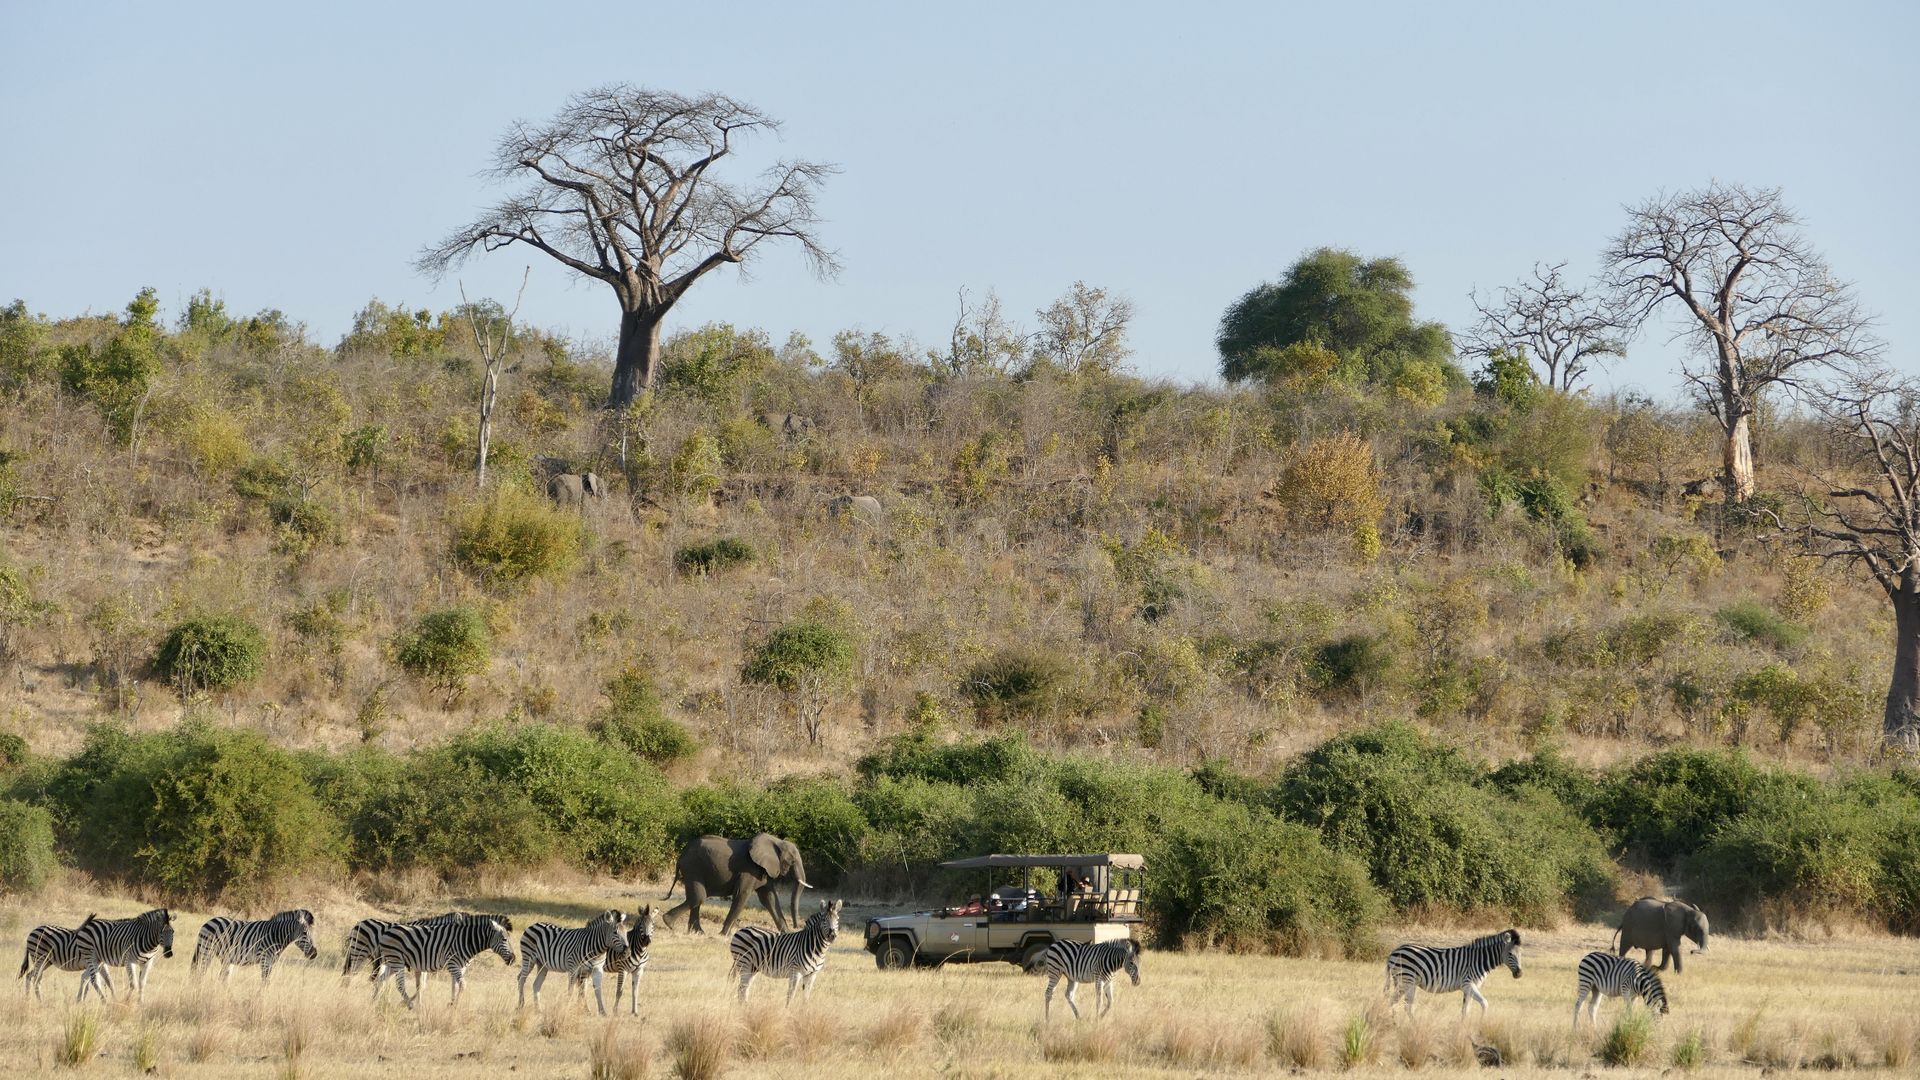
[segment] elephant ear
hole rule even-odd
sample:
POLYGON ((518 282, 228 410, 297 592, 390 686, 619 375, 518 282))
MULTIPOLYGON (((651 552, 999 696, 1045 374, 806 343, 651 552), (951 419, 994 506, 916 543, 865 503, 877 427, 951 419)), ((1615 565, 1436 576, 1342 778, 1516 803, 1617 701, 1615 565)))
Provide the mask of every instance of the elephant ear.
POLYGON ((767 880, 772 880, 781 878, 783 871, 777 840, 772 834, 762 832, 753 837, 747 848, 748 858, 767 880))

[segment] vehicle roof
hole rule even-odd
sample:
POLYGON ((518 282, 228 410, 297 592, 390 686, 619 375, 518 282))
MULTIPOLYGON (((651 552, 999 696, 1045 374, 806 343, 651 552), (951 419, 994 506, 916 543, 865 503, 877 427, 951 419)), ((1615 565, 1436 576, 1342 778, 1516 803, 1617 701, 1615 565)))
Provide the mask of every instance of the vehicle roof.
POLYGON ((1122 869, 1145 870, 1145 858, 1139 854, 1094 853, 1087 854, 1025 855, 993 854, 947 861, 939 864, 940 868, 957 869, 1043 867, 1077 867, 1110 866, 1122 869))

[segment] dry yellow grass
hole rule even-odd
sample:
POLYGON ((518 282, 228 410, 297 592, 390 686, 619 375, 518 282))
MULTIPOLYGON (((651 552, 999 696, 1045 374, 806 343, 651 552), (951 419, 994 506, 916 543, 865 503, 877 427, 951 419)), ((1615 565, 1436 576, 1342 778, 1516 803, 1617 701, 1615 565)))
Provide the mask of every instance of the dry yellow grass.
MULTIPOLYGON (((883 974, 860 948, 855 915, 809 1002, 786 1009, 774 998, 736 1005, 722 939, 667 933, 657 939, 638 1018, 597 1019, 583 1000, 548 993, 543 1015, 516 1014, 513 972, 481 958, 459 1008, 448 1007, 446 977, 430 977, 422 1011, 408 1013, 391 993, 374 1006, 363 978, 341 984, 339 939, 362 907, 320 903, 319 960, 285 959, 264 994, 252 973, 190 981, 186 964, 203 912, 184 912, 174 960, 158 960, 144 1006, 72 1006, 77 974, 50 975, 45 1004, 24 1003, 0 1035, 8 1075, 64 1075, 69 1034, 94 1022, 93 1053, 85 1072, 215 1078, 260 1076, 454 1078, 484 1074, 614 1077, 708 1075, 888 1077, 910 1075, 1187 1076, 1339 1071, 1348 1030, 1364 1023, 1372 1041, 1372 1061, 1347 1071, 1360 1078, 1417 1071, 1428 1077, 1607 1075, 1596 1055, 1621 1006, 1605 1003, 1598 1031, 1570 1031, 1573 966, 1585 950, 1605 945, 1609 929, 1585 924, 1529 935, 1522 980, 1497 972, 1485 986, 1492 1010, 1459 1029, 1459 996, 1420 997, 1414 1022, 1384 1010, 1378 963, 1150 952, 1143 958, 1143 986, 1121 985, 1109 1019, 1041 1023, 1041 981, 999 964, 883 974), (1496 1074, 1474 1064, 1473 1045, 1498 1046, 1508 1065, 1496 1074)), ((1899 1075, 1919 1057, 1920 1030, 1907 1013, 1907 990, 1920 966, 1920 941, 1845 934, 1821 940, 1715 940, 1714 950, 1667 980, 1674 1013, 1656 1024, 1640 1075, 1680 1065, 1690 1077, 1758 1076, 1763 1068, 1853 1069, 1899 1075)), ((58 893, 38 901, 0 903, 0 929, 15 946, 37 921, 76 923, 90 910, 117 916, 141 907, 129 899, 58 893)), ((521 905, 559 917, 635 898, 587 888, 542 890, 529 887, 521 905)), ((1392 936, 1452 942, 1463 930, 1395 930, 1392 936)), ((484 906, 496 897, 442 897, 439 906, 484 906)))

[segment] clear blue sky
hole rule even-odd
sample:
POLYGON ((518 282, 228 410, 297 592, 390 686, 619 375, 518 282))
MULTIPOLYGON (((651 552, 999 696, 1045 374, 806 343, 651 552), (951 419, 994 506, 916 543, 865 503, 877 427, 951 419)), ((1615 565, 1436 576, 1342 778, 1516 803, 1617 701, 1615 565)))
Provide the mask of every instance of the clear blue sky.
MULTIPOLYGON (((615 80, 736 95, 785 120, 785 138, 760 150, 841 164, 825 195, 826 235, 846 265, 836 281, 816 282, 790 254, 710 277, 676 310, 676 326, 719 320, 809 334, 822 348, 835 330, 853 326, 944 341, 959 288, 996 289, 1010 313, 1026 318, 1078 278, 1133 297, 1138 369, 1186 381, 1214 378, 1213 330, 1225 305, 1318 244, 1402 257, 1416 275, 1421 314, 1458 326, 1469 318, 1467 291, 1516 279, 1538 259, 1568 259, 1585 274, 1629 201, 1716 178, 1783 187, 1838 272, 1854 280, 1906 367, 1920 337, 1920 218, 1912 206, 1920 157, 1920 66, 1910 59, 1920 28, 1915 4, 1725 3, 1454 4, 854 4, 738 3, 538 5, 477 0, 459 4, 8 4, 0 53, 0 294, 54 315, 118 309, 141 285, 154 284, 171 312, 203 284, 241 311, 281 307, 330 345, 369 297, 439 308, 458 302, 453 280, 435 286, 409 269, 417 249, 461 224, 492 195, 476 174, 508 121, 549 115, 572 91, 615 80)), ((463 273, 470 295, 510 296, 524 265, 534 266, 522 316, 576 336, 611 337, 618 310, 604 285, 574 281, 538 253, 516 249, 484 258, 463 273)), ((1671 394, 1673 348, 1651 333, 1612 380, 1671 394)))

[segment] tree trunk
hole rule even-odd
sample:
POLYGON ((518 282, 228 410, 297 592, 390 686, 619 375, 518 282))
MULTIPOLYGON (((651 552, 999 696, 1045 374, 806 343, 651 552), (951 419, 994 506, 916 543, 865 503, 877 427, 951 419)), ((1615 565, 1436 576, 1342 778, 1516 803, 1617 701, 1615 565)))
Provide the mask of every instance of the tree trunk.
POLYGON ((491 422, 497 399, 499 359, 489 357, 487 361, 483 384, 479 415, 477 458, 477 486, 484 488, 491 440, 491 422))
POLYGON ((1726 499, 1731 504, 1745 503, 1755 495, 1755 486, 1750 427, 1750 412, 1730 413, 1731 422, 1726 429, 1723 461, 1726 499))
POLYGON ((1896 648, 1892 674, 1885 705, 1883 735, 1888 744, 1911 750, 1920 749, 1920 580, 1916 580, 1916 571, 1910 569, 1902 575, 1898 590, 1891 596, 1896 618, 1896 648))
POLYGON ((641 392, 652 388, 660 351, 660 331, 665 309, 645 309, 623 313, 614 373, 608 407, 616 410, 626 408, 641 392))

